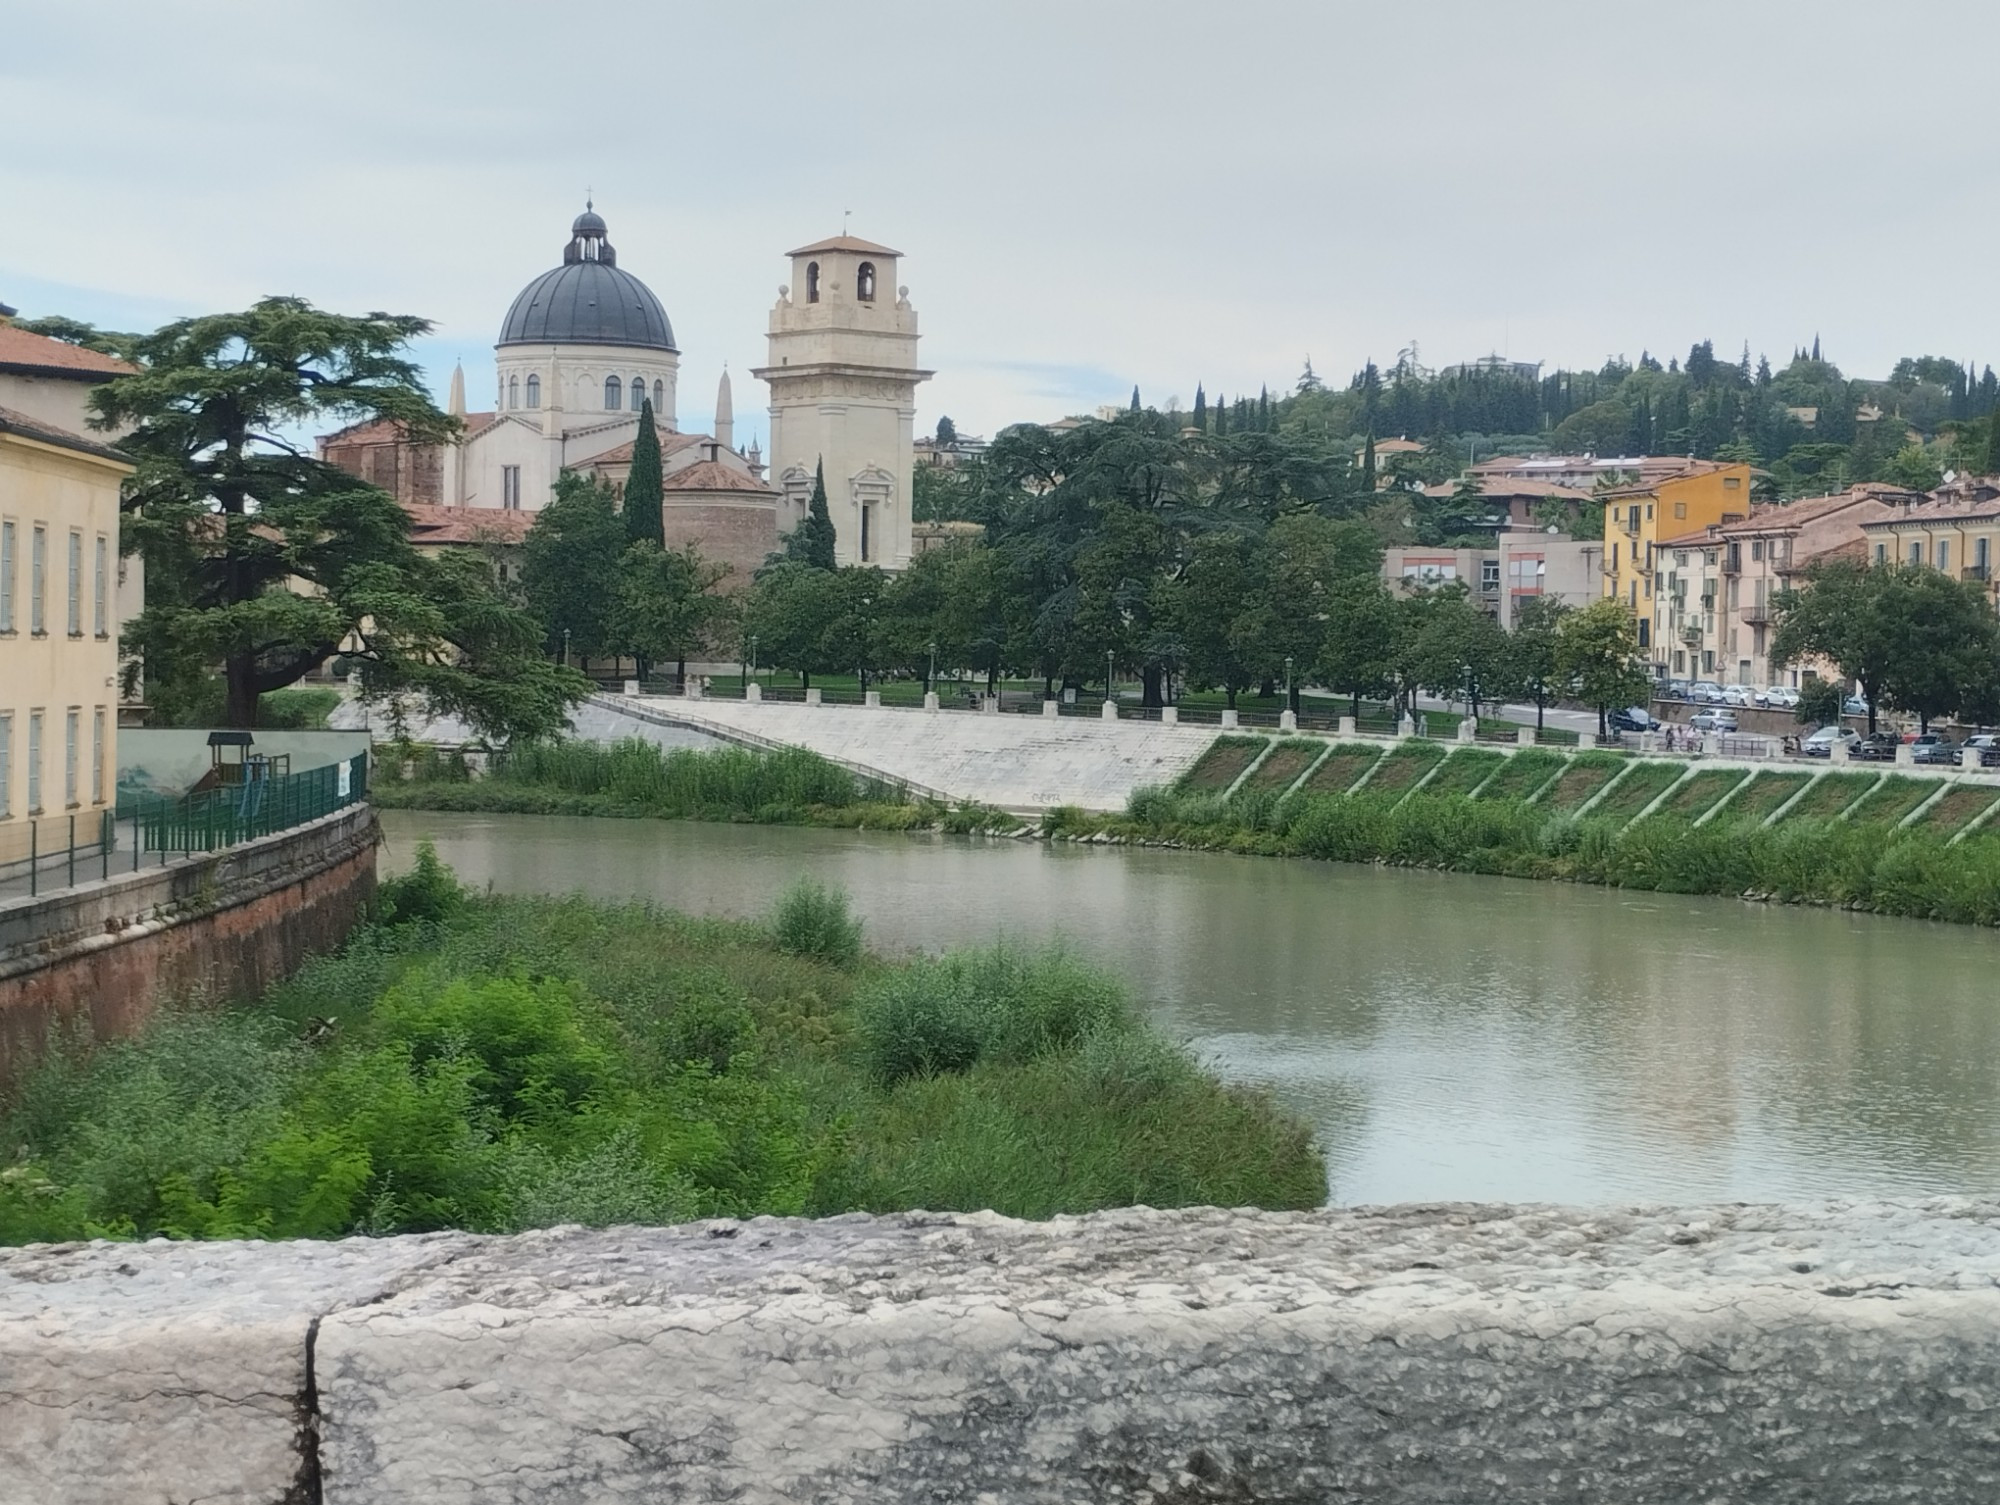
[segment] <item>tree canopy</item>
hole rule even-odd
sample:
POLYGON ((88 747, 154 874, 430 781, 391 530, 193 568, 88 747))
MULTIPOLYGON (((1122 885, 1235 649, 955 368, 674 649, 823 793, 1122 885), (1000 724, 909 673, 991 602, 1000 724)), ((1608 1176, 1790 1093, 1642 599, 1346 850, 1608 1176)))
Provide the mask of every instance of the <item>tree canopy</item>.
POLYGON ((125 493, 125 547, 144 556, 148 603, 126 632, 125 651, 150 678, 175 679, 222 666, 228 724, 254 726, 259 694, 292 684, 340 652, 360 671, 364 688, 375 694, 420 693, 437 711, 460 715, 486 736, 554 733, 588 687, 579 677, 543 658, 539 625, 504 601, 483 558, 422 556, 409 544, 409 518, 393 497, 313 457, 292 436, 305 427, 353 419, 389 420, 417 439, 447 438, 456 425, 430 402, 406 344, 430 328, 422 319, 376 313, 352 318, 322 311, 301 299, 274 296, 238 312, 180 320, 133 342, 128 353, 142 368, 95 389, 95 422, 125 433, 118 442, 138 463, 125 493))

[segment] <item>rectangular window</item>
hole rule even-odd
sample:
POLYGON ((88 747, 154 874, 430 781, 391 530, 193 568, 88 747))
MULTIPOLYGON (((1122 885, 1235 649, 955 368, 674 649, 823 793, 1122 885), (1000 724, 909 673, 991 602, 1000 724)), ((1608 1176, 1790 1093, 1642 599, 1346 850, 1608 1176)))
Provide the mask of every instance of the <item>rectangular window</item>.
POLYGON ((1498 591, 1500 583, 1500 565, 1497 559, 1482 560, 1481 569, 1482 575, 1481 582, 1483 590, 1498 591))
POLYGON ((502 466, 502 507, 506 510, 520 510, 520 466, 502 466))
POLYGON ((872 504, 862 503, 860 510, 859 557, 862 564, 871 560, 871 544, 872 504))
POLYGON ((1877 566, 1886 565, 1887 544, 1879 543, 1875 546, 1874 561, 1877 566))
POLYGON ((1619 545, 1615 542, 1611 545, 1610 552, 1610 567, 1615 573, 1619 568, 1619 545))
POLYGON ((1988 537, 1982 536, 1975 540, 1974 547, 1974 562, 1977 569, 1983 574, 1989 566, 1989 557, 1990 541, 1988 537))
POLYGON ((44 716, 41 710, 33 710, 29 715, 26 753, 27 759, 27 809, 30 816, 40 814, 42 807, 42 740, 44 716))
POLYGON ((11 519, 0 523, 0 632, 11 633, 16 630, 15 615, 15 567, 17 532, 16 523, 11 519))
POLYGON ((1724 485, 1725 489, 1740 489, 1741 485, 1741 478, 1737 476, 1728 476, 1724 478, 1724 485))
POLYGON ((38 523, 33 527, 31 545, 31 632, 38 635, 46 632, 45 604, 47 529, 38 523))
POLYGON ((82 593, 83 539, 80 532, 73 530, 68 533, 67 567, 66 630, 71 637, 82 637, 83 609, 82 593))
POLYGON ((1674 505, 1674 517, 1678 520, 1685 520, 1687 516, 1687 504, 1684 502, 1676 502, 1674 505))
POLYGON ((13 814, 11 795, 11 765, 13 718, 12 713, 0 713, 0 818, 9 817, 13 814))
POLYGON ((1760 562, 1764 557, 1764 542, 1760 540, 1751 540, 1751 560, 1760 562))
POLYGON ((93 632, 100 638, 108 636, 108 609, 109 568, 108 539, 100 534, 95 540, 93 612, 93 632))
POLYGON ((106 803, 105 775, 106 771, 106 743, 107 713, 105 708, 100 706, 93 711, 91 758, 91 801, 99 805, 106 803))
POLYGON ((79 778, 79 733, 80 713, 76 707, 66 711, 65 724, 64 774, 64 801, 66 807, 74 807, 78 802, 79 778))
POLYGON ((1942 572, 1948 572, 1950 568, 1950 544, 1948 539, 1941 538, 1936 541, 1935 551, 1936 557, 1936 568, 1942 572))

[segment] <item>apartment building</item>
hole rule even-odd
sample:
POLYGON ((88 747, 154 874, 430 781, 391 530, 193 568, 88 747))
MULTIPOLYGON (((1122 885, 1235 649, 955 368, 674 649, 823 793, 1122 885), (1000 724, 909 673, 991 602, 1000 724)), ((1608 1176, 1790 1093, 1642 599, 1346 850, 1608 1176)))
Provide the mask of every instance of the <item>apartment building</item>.
POLYGON ((1385 550, 1382 572, 1386 583, 1401 593, 1463 581, 1475 600, 1497 617, 1503 627, 1512 630, 1522 601, 1550 595, 1572 606, 1584 606, 1598 597, 1604 546, 1596 540, 1578 540, 1559 533, 1502 530, 1491 547, 1445 548, 1404 547, 1385 550))
POLYGON ((1994 477, 1957 479, 1931 492, 1928 498, 1901 492, 1904 502, 1863 525, 1867 557, 1876 563, 1899 562, 1925 565, 1984 585, 1991 600, 1996 598, 1996 575, 2000 575, 2000 484, 1994 477))
MULTIPOLYGON (((116 601, 120 485, 133 468, 119 453, 100 442, 0 405, 0 863, 16 862, 29 855, 31 821, 95 816, 115 802, 118 664, 116 601)), ((62 835, 44 831, 38 841, 45 850, 62 835)))
POLYGON ((1883 485, 1858 485, 1844 492, 1756 510, 1743 520, 1714 525, 1662 543, 1656 558, 1651 663, 1659 677, 1706 678, 1752 685, 1798 685, 1805 679, 1833 673, 1826 665, 1771 663, 1772 602, 1812 561, 1845 555, 1863 556, 1865 528, 1922 500, 1918 494, 1883 485))
POLYGON ((1751 509, 1751 468, 1746 464, 1688 460, 1682 470, 1646 483, 1603 491, 1605 505, 1603 594, 1624 602, 1635 620, 1640 649, 1655 663, 1655 596, 1659 576, 1658 557, 1663 541, 1689 538, 1711 526, 1747 519, 1751 509))

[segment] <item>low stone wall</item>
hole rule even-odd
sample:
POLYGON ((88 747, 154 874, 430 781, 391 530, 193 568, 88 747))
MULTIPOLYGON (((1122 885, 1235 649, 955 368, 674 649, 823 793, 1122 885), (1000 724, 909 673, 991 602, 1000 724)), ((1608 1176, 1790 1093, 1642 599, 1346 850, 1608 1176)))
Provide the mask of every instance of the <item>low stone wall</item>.
POLYGON ((306 825, 216 853, 89 882, 53 894, 0 902, 0 1080, 37 1053, 53 1025, 80 1014, 99 1037, 129 1033, 145 1019, 158 998, 199 990, 221 997, 258 992, 296 969, 308 955, 337 948, 361 917, 375 889, 377 822, 371 806, 355 805, 306 825))
POLYGON ((986 1215, 778 1220, 494 1238, 442 1235, 329 1244, 50 1246, 0 1253, 0 1505, 202 1501, 206 1505, 488 1505, 492 1502, 1082 1502, 1735 1502, 1989 1502, 2000 1495, 2000 1203, 1929 1203, 1606 1211, 1456 1206, 1277 1214, 1132 1210, 1030 1225, 986 1215))

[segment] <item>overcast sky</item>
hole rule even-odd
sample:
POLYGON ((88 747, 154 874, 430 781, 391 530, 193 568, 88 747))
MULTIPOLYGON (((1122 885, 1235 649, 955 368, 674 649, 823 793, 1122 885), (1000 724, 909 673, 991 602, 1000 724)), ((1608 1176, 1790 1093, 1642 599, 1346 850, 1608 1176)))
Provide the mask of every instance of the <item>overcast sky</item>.
POLYGON ((1610 354, 1682 354, 1696 338, 1782 357, 1815 335, 1850 374, 1881 375, 1900 354, 1935 353, 2000 364, 2000 300, 1992 296, 2000 166, 1980 69, 2000 52, 2000 7, 1989 0, 1684 0, 1665 6, 1586 0, 1205 0, 1047 0, 621 5, 267 0, 0 1, 0 301, 129 328, 290 292, 337 310, 417 312, 438 324, 421 349, 441 399, 453 360, 465 361, 471 407, 490 406, 494 333, 512 296, 559 255, 589 185, 621 259, 663 299, 682 350, 682 428, 705 427, 722 364, 735 372, 739 442, 763 429, 762 333, 788 248, 840 229, 897 246, 924 332, 920 429, 944 412, 971 432, 1126 400, 1135 382, 1150 400, 1290 384, 1307 354, 1330 381, 1416 341, 1429 365, 1483 354, 1593 366, 1610 354))

